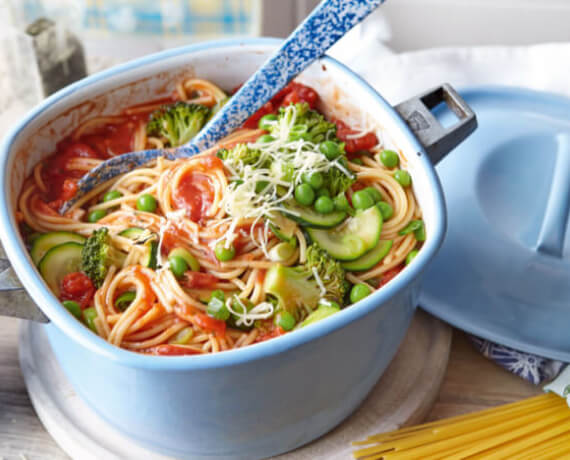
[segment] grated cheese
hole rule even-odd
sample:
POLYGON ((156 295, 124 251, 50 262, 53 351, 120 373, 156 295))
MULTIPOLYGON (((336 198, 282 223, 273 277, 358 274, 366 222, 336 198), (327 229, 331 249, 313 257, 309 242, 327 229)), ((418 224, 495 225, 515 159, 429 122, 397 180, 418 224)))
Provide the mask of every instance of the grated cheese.
POLYGON ((252 326, 255 321, 261 319, 267 319, 273 315, 275 306, 268 302, 262 302, 253 307, 249 312, 240 298, 235 296, 226 300, 226 306, 230 312, 238 318, 236 321, 236 325, 252 326), (231 303, 234 299, 239 303, 242 308, 242 312, 238 312, 232 309, 231 303))

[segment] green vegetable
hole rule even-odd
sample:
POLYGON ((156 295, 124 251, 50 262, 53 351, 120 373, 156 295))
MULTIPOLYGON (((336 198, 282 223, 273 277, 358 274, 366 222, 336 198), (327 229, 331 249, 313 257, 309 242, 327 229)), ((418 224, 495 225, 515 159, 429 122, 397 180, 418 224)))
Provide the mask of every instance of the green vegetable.
POLYGON ((283 330, 288 331, 292 330, 295 327, 296 323, 295 317, 287 311, 278 312, 275 317, 274 321, 276 325, 282 328, 283 330))
POLYGON ((191 271, 200 271, 200 266, 198 261, 190 252, 183 248, 176 248, 171 250, 168 257, 181 257, 185 262, 191 271))
POLYGON ((108 269, 112 264, 120 268, 127 256, 111 245, 108 228, 104 227, 95 230, 87 240, 81 251, 81 269, 94 283, 97 288, 101 286, 107 273, 108 269))
POLYGON ((342 263, 342 266, 345 270, 353 272, 361 271, 365 271, 377 265, 389 252, 392 246, 393 242, 392 240, 381 240, 373 249, 367 252, 362 256, 355 260, 342 263))
POLYGON ((176 278, 180 278, 184 276, 184 273, 189 269, 188 265, 182 257, 175 255, 168 257, 168 261, 169 267, 172 272, 176 278))
POLYGON ((375 203, 382 201, 382 197, 381 193, 375 188, 370 186, 362 190, 366 192, 371 196, 375 203))
POLYGON ((259 144, 266 143, 267 143, 275 141, 275 138, 272 136, 268 134, 265 134, 261 136, 256 140, 256 143, 261 143, 259 144))
POLYGON ((256 165, 260 167, 264 165, 258 164, 261 158, 261 151, 257 149, 251 148, 246 144, 238 144, 229 150, 225 149, 221 149, 217 152, 217 156, 224 161, 228 161, 232 163, 242 163, 245 165, 256 165))
POLYGON ((147 194, 143 194, 138 197, 136 202, 136 206, 138 210, 151 213, 156 211, 157 207, 157 202, 154 196, 147 194))
POLYGON ((406 265, 410 264, 412 260, 416 257, 419 251, 414 249, 415 250, 410 251, 406 257, 405 262, 406 265))
POLYGON ((341 310, 337 305, 330 305, 320 304, 317 309, 308 315, 303 322, 298 325, 297 328, 302 328, 311 324, 313 324, 334 314, 341 310))
POLYGON ((343 193, 338 194, 334 199, 334 205, 336 210, 343 211, 347 211, 350 209, 350 205, 348 201, 343 191, 343 193))
POLYGON ((347 162, 342 158, 341 160, 337 160, 350 174, 348 176, 342 171, 336 167, 332 167, 323 175, 324 179, 323 187, 327 188, 333 197, 347 190, 356 181, 356 176, 347 169, 347 162))
POLYGON ((217 289, 213 291, 212 291, 210 295, 209 301, 215 298, 221 300, 221 301, 225 301, 225 293, 221 289, 217 289))
POLYGON ((38 264, 43 257, 51 248, 67 242, 74 242, 82 244, 86 241, 86 238, 76 233, 61 231, 63 232, 50 232, 38 235, 33 241, 30 253, 32 259, 35 264, 38 264))
POLYGON ((359 158, 355 158, 350 161, 354 164, 356 164, 362 166, 364 164, 362 160, 359 158))
POLYGON ((295 200, 300 204, 306 206, 310 206, 313 202, 315 198, 315 194, 312 187, 309 185, 304 183, 299 185, 295 188, 294 194, 295 200))
POLYGON ((223 240, 216 245, 214 253, 216 257, 219 261, 224 262, 232 260, 235 256, 236 251, 233 245, 231 245, 228 248, 223 240))
POLYGON ((403 187, 407 187, 411 185, 411 177, 407 171, 403 170, 397 170, 394 174, 394 179, 403 187))
POLYGON ((77 302, 70 300, 64 300, 62 303, 65 308, 74 316, 79 319, 81 319, 81 314, 82 314, 80 306, 77 302))
POLYGON ((398 166, 399 164, 399 157, 397 153, 391 150, 383 150, 380 154, 380 160, 383 165, 388 168, 394 168, 398 166))
MULTIPOLYGON (((301 136, 305 140, 313 143, 318 144, 326 140, 332 140, 336 139, 336 124, 326 121, 324 116, 314 110, 311 110, 308 104, 303 102, 294 105, 294 111, 296 116, 295 125, 303 126, 302 133, 297 132, 296 134, 301 136)), ((290 124, 290 118, 293 114, 293 110, 288 107, 280 107, 278 118, 279 120, 286 119, 285 125, 290 124)), ((280 123, 271 126, 270 131, 277 138, 282 125, 280 123)))
POLYGON ((169 147, 176 147, 188 142, 197 134, 207 121, 210 114, 210 109, 204 105, 188 103, 180 101, 173 104, 165 106, 153 112, 146 127, 147 134, 152 136, 165 137, 168 141, 169 147))
POLYGON ((324 180, 323 175, 319 172, 318 171, 310 174, 304 173, 302 178, 304 182, 309 184, 314 190, 318 190, 319 189, 323 186, 324 180))
POLYGON ((376 205, 381 212, 382 214, 383 220, 386 221, 392 217, 394 212, 392 206, 388 203, 383 201, 381 202, 376 203, 376 205))
POLYGON ((184 328, 180 331, 172 338, 169 341, 170 344, 177 344, 184 345, 189 343, 193 336, 193 331, 192 327, 188 327, 184 328))
POLYGON ((289 231, 285 231, 276 225, 269 221, 269 227, 271 230, 281 241, 289 243, 291 246, 296 247, 297 245, 297 240, 293 233, 289 231))
POLYGON ((341 300, 346 292, 345 273, 339 263, 334 260, 323 250, 313 244, 307 250, 307 260, 305 264, 293 267, 288 267, 278 264, 272 266, 266 273, 264 284, 265 292, 276 298, 280 311, 286 311, 298 318, 305 307, 314 310, 322 296, 320 287, 315 278, 314 272, 316 271, 325 289, 324 297, 341 300))
POLYGON ((350 217, 341 225, 332 229, 318 229, 308 228, 307 230, 312 240, 325 250, 333 257, 338 260, 346 261, 358 259, 369 250, 375 247, 378 242, 383 223, 381 213, 377 207, 373 206, 365 210, 359 210, 354 217, 350 217))
POLYGON ((346 212, 342 211, 337 211, 327 214, 322 214, 309 207, 301 206, 291 202, 284 205, 283 212, 288 218, 297 222, 303 226, 317 228, 329 228, 334 227, 341 223, 346 218, 346 212))
POLYGON ((341 150, 339 146, 335 141, 327 140, 320 144, 319 147, 320 152, 322 153, 331 161, 335 159, 342 154, 341 150))
POLYGON ((129 307, 132 302, 136 297, 136 292, 132 291, 127 291, 123 293, 115 300, 115 307, 121 311, 123 312, 129 307))
POLYGON ((334 211, 334 204, 330 197, 324 196, 320 196, 316 201, 314 206, 316 211, 323 214, 328 214, 334 211))
POLYGON ((350 299, 351 303, 355 303, 363 299, 368 296, 371 292, 371 289, 365 284, 360 283, 353 286, 350 292, 350 299))
POLYGON ((38 264, 38 268, 43 278, 56 296, 59 296, 61 283, 67 274, 80 271, 83 245, 75 242, 66 242, 53 247, 47 251, 38 264))
POLYGON ((116 190, 112 190, 107 192, 103 195, 103 202, 106 202, 114 200, 122 197, 123 195, 120 191, 116 190))
POLYGON ((97 317, 97 312, 95 308, 91 307, 84 309, 83 312, 83 319, 85 323, 93 332, 97 333, 97 330, 95 324, 95 320, 97 317))
POLYGON ((374 201, 371 195, 364 190, 359 190, 353 194, 352 199, 352 204, 355 209, 360 210, 364 210, 369 208, 374 205, 374 201))
POLYGON ((143 265, 152 269, 157 269, 158 238, 157 234, 145 229, 137 227, 133 227, 124 230, 119 233, 120 236, 133 240, 134 244, 142 244, 146 246, 146 252, 141 262, 143 265))
POLYGON ((230 312, 226 306, 224 300, 221 300, 217 297, 212 297, 208 304, 206 311, 208 315, 216 319, 224 321, 228 320, 230 316, 230 312))
MULTIPOLYGON (((254 306, 249 300, 245 299, 241 299, 236 295, 234 295, 231 304, 232 310, 238 313, 242 314, 250 310, 254 306)), ((232 328, 247 331, 251 330, 253 327, 253 325, 248 326, 244 324, 240 321, 240 317, 230 312, 229 320, 228 318, 227 322, 228 326, 232 328), (239 320, 240 324, 237 324, 239 320)))
POLYGON ((98 209, 90 212, 87 217, 88 222, 93 223, 94 223, 106 216, 107 212, 105 209, 98 209))
POLYGON ((258 124, 259 129, 265 130, 268 131, 270 130, 272 126, 276 124, 278 118, 276 114, 267 114, 260 118, 258 124))
POLYGON ((295 247, 288 242, 281 242, 276 245, 270 249, 268 254, 271 261, 278 262, 283 262, 291 258, 295 251, 295 247))
POLYGON ((317 198, 322 197, 326 197, 330 198, 330 194, 329 190, 323 187, 323 188, 318 189, 316 193, 317 198))
POLYGON ((401 230, 398 233, 403 236, 413 232, 415 237, 417 241, 425 241, 426 236, 425 233, 425 229, 424 224, 422 220, 412 220, 401 230))

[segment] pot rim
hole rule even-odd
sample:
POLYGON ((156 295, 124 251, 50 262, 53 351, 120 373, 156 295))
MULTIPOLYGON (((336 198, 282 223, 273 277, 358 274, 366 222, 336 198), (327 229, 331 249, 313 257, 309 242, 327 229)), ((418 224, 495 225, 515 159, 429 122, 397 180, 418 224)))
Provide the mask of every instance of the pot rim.
POLYGON ((48 288, 32 265, 18 230, 14 215, 10 211, 9 202, 11 198, 8 165, 12 153, 12 145, 32 121, 47 111, 56 103, 83 88, 110 78, 124 71, 142 67, 175 56, 190 54, 208 49, 259 46, 270 48, 279 44, 281 39, 263 37, 257 38, 210 41, 171 49, 145 56, 114 67, 85 78, 53 94, 33 109, 8 132, 0 147, 0 167, 4 172, 0 180, 3 195, 0 199, 0 238, 10 261, 22 283, 36 304, 42 305, 41 309, 60 330, 82 345, 104 358, 129 367, 157 370, 184 371, 228 367, 277 355, 331 333, 365 316, 371 311, 381 306, 416 280, 442 244, 446 228, 445 202, 440 182, 423 147, 394 108, 364 80, 342 63, 324 54, 320 61, 333 67, 357 82, 369 95, 377 103, 392 116, 397 126, 420 156, 419 161, 426 175, 428 185, 433 194, 434 202, 434 219, 429 237, 412 264, 389 283, 357 304, 344 309, 332 316, 311 326, 277 338, 238 349, 212 354, 173 357, 151 356, 125 350, 109 343, 85 327, 65 309, 48 288))

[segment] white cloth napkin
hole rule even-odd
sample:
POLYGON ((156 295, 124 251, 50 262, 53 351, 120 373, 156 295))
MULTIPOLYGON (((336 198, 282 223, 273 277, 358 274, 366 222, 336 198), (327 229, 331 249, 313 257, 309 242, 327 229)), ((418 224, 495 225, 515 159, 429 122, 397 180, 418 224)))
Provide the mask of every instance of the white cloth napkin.
MULTIPOLYGON (((511 47, 493 46, 465 48, 443 48, 397 54, 392 53, 382 42, 383 27, 373 28, 369 26, 353 31, 331 50, 331 55, 340 60, 357 72, 391 103, 395 104, 445 82, 451 83, 455 88, 477 85, 502 85, 523 87, 570 96, 570 43, 543 44, 521 47, 511 47), (362 51, 355 54, 354 50, 362 51)), ((535 384, 550 380, 558 375, 565 363, 525 353, 476 337, 471 337, 473 343, 483 355, 506 369, 535 384)))

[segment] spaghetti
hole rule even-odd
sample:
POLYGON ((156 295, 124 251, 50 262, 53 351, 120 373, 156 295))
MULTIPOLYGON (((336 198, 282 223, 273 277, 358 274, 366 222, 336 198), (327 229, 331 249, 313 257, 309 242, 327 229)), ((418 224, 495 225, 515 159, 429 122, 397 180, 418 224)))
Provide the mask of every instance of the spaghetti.
POLYGON ((379 142, 380 133, 355 131, 341 120, 329 121, 315 109, 320 103, 316 91, 293 81, 240 128, 214 147, 192 158, 172 161, 161 158, 99 186, 81 199, 63 216, 57 213, 62 203, 74 195, 78 178, 107 158, 133 150, 174 147, 186 142, 228 98, 222 90, 206 80, 188 79, 180 82, 171 98, 127 108, 121 115, 97 117, 85 122, 57 146, 57 152, 35 166, 20 195, 17 215, 33 258, 47 283, 68 309, 100 336, 113 344, 136 352, 163 355, 199 354, 234 349, 282 335, 324 317, 378 289, 412 261, 426 235, 407 171, 400 169, 405 159, 379 142))

